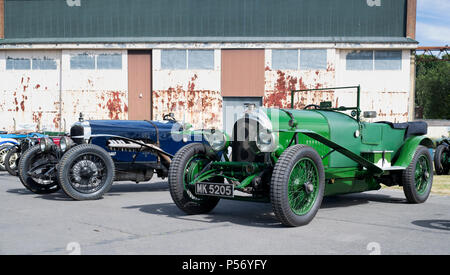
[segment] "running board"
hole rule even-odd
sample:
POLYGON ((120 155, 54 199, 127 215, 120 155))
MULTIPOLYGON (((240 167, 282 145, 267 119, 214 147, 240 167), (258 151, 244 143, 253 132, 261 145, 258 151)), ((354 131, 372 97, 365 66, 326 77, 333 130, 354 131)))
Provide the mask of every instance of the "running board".
POLYGON ((389 167, 383 168, 384 171, 399 171, 406 170, 406 167, 398 166, 393 166, 389 167))

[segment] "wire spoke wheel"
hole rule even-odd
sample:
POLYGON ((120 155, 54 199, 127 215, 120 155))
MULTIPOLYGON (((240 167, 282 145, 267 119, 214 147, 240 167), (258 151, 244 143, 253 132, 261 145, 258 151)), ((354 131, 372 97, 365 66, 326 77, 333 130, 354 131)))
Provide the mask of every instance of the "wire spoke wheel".
POLYGON ((403 172, 402 176, 402 180, 403 190, 407 200, 410 203, 424 203, 428 198, 431 191, 433 180, 433 169, 432 164, 433 162, 428 148, 420 145, 417 148, 415 153, 410 164, 403 172))
POLYGON ((293 212, 298 215, 303 215, 309 212, 314 204, 318 194, 319 177, 317 168, 315 164, 310 158, 304 158, 298 161, 292 170, 289 179, 288 190, 288 194, 289 204, 293 212))
POLYGON ((69 181, 72 187, 79 192, 84 193, 91 193, 96 192, 102 187, 106 180, 107 176, 105 172, 105 167, 106 165, 103 159, 97 155, 92 153, 86 153, 79 156, 75 159, 70 167, 69 177, 69 181))
MULTIPOLYGON (((192 191, 192 187, 195 180, 213 159, 206 154, 208 149, 204 144, 198 143, 191 143, 180 149, 175 155, 169 169, 169 188, 171 196, 177 207, 186 213, 192 215, 209 213, 216 206, 220 199, 221 198, 203 196, 199 197, 195 196, 192 191)), ((219 182, 215 178, 214 182, 219 182)))
POLYGON ((203 199, 194 195, 189 187, 194 181, 201 172, 203 169, 210 161, 204 157, 200 155, 195 155, 190 159, 189 159, 186 165, 185 170, 183 181, 184 187, 184 189, 186 193, 191 199, 200 201, 203 199))
POLYGON ((426 190, 430 181, 430 175, 431 171, 430 170, 430 166, 427 160, 426 156, 422 155, 423 156, 420 156, 418 161, 416 165, 415 174, 415 183, 416 189, 419 194, 423 194, 426 190))
POLYGON ((294 145, 285 150, 275 165, 271 179, 270 196, 272 207, 276 216, 280 222, 287 226, 302 226, 311 222, 320 208, 325 190, 325 174, 322 159, 315 149, 306 145, 294 145))
POLYGON ((101 147, 93 144, 81 144, 73 147, 66 152, 59 163, 58 174, 58 178, 63 191, 68 196, 75 200, 94 200, 101 199, 105 193, 109 191, 114 181, 115 175, 115 164, 108 152, 101 147))

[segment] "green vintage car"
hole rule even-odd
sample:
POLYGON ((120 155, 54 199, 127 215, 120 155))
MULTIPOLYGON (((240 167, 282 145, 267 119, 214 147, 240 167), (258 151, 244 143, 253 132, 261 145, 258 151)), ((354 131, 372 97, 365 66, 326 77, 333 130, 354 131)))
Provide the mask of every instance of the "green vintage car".
MULTIPOLYGON (((323 102, 318 105, 308 105, 303 110, 289 109, 273 109, 249 107, 242 117, 235 122, 232 138, 218 130, 204 133, 210 145, 192 143, 180 149, 173 159, 169 171, 169 183, 171 196, 178 207, 188 214, 200 214, 209 212, 216 206, 220 198, 264 202, 270 202, 276 216, 281 223, 287 226, 299 226, 308 224, 315 216, 321 205, 323 196, 367 191, 380 189, 382 184, 389 186, 400 185, 403 189, 408 203, 422 203, 427 200, 432 186, 433 174, 433 163, 429 150, 433 145, 432 141, 423 135, 427 133, 427 124, 423 122, 395 123, 385 122, 372 123, 364 122, 360 117, 371 118, 376 116, 375 112, 360 112, 360 86, 351 87, 327 88, 322 90, 332 90, 353 88, 357 90, 357 107, 347 107, 331 108, 331 102, 323 102)), ((311 90, 292 91, 292 108, 294 105, 294 93, 311 90)))

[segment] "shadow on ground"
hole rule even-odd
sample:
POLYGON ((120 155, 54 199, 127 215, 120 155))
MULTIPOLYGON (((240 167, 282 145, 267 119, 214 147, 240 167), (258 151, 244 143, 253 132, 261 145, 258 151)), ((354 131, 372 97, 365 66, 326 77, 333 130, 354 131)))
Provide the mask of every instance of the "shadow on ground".
MULTIPOLYGON (((219 204, 211 213, 200 215, 188 215, 183 212, 173 203, 150 204, 144 205, 139 205, 124 207, 126 209, 137 209, 143 213, 155 215, 161 215, 173 218, 192 221, 210 223, 219 223, 228 222, 241 225, 257 227, 282 227, 276 218, 269 203, 259 203, 225 200, 221 200, 219 204)), ((321 209, 327 209, 349 207, 367 204, 371 202, 392 203, 405 203, 405 199, 394 198, 390 196, 381 194, 368 194, 363 193, 359 194, 355 194, 336 196, 324 198, 321 209)))
POLYGON ((450 220, 416 220, 418 221, 413 221, 412 224, 422 227, 432 229, 436 229, 441 230, 450 231, 450 220))
POLYGON ((335 208, 348 207, 359 205, 367 204, 371 202, 375 202, 395 204, 404 204, 408 202, 403 198, 398 198, 383 194, 371 193, 354 193, 356 194, 351 194, 332 196, 324 198, 322 204, 321 209, 335 208))
MULTIPOLYGON (((109 192, 105 194, 105 198, 106 197, 120 196, 125 193, 148 192, 168 191, 168 187, 167 182, 157 182, 153 183, 138 184, 122 183, 115 183, 109 192)), ((57 192, 49 194, 36 194, 30 191, 25 188, 18 188, 16 189, 10 189, 6 192, 19 195, 33 195, 39 198, 49 200, 66 201, 73 201, 70 197, 66 196, 62 189, 57 192)))

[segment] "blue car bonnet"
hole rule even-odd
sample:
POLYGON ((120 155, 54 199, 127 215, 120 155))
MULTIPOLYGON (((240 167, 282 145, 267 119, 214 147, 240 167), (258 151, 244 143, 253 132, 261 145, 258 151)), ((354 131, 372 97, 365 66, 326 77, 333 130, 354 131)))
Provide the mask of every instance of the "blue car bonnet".
POLYGON ((121 136, 133 139, 147 139, 156 140, 156 131, 155 126, 157 127, 161 138, 167 138, 173 128, 174 131, 179 130, 181 126, 180 124, 168 121, 167 122, 153 121, 133 121, 111 120, 92 120, 88 121, 91 128, 91 134, 94 135, 100 134, 113 135, 121 136))

